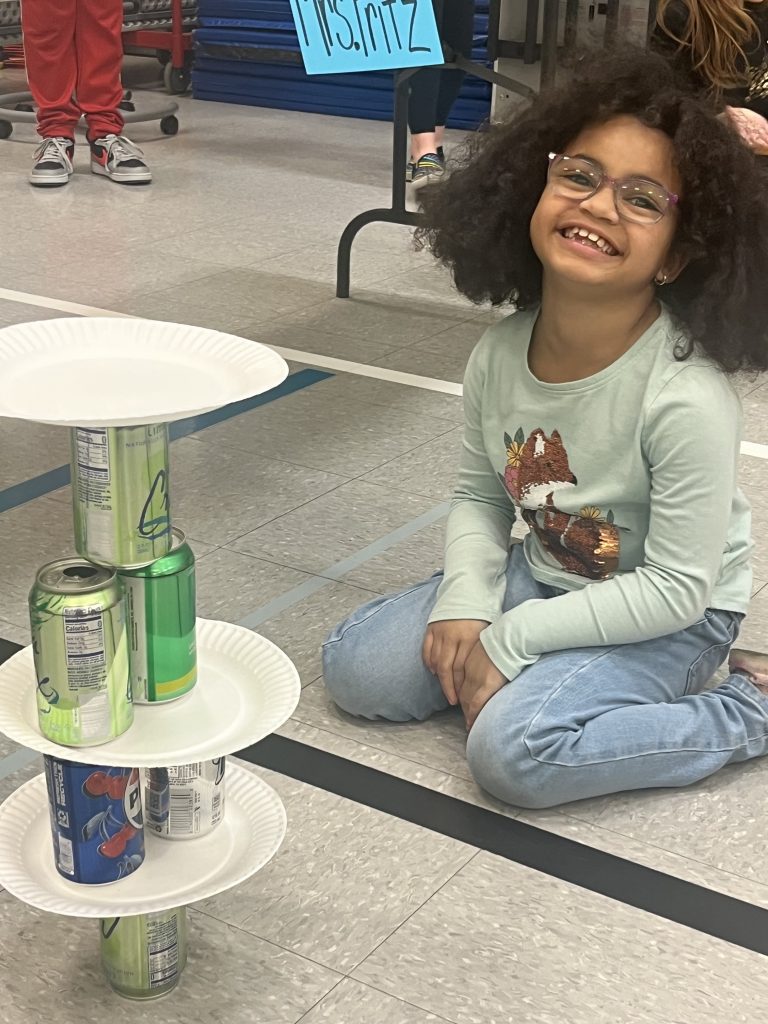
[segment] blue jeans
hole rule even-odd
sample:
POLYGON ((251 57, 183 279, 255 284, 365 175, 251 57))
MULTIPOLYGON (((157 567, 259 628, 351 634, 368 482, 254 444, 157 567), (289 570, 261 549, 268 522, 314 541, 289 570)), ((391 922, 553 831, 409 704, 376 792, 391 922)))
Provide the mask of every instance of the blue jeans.
MULTIPOLYGON (((737 635, 742 615, 710 608, 701 620, 675 634, 631 644, 573 649, 546 654, 493 696, 482 710, 467 739, 467 760, 476 782, 495 797, 520 807, 540 808, 625 790, 690 785, 729 764, 765 754, 768 750, 768 700, 745 677, 733 674, 714 690, 699 692, 724 661, 737 635)), ((323 645, 325 685, 336 703, 351 715, 398 722, 424 719, 449 707, 436 676, 422 663, 421 646, 441 578, 440 572, 427 581, 393 596, 371 600, 335 629, 323 645)), ((551 598, 561 592, 533 579, 520 545, 514 547, 508 562, 504 612, 532 598, 551 598)))

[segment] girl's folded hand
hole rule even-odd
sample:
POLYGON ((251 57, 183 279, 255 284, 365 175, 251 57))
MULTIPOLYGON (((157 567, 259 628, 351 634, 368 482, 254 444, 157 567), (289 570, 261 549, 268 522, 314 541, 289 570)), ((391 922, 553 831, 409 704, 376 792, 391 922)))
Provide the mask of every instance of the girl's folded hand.
POLYGON ((430 624, 427 629, 423 646, 422 655, 425 666, 439 678, 444 695, 451 705, 458 705, 458 692, 464 680, 464 666, 467 658, 477 642, 480 634, 489 624, 486 620, 463 619, 441 621, 430 624))

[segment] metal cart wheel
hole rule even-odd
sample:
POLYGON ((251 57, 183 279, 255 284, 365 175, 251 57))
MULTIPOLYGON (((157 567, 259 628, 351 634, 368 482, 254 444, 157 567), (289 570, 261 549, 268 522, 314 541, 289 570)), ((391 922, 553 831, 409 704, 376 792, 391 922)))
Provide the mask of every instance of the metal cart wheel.
POLYGON ((165 67, 164 78, 166 88, 173 94, 181 94, 187 92, 191 84, 191 71, 187 68, 177 68, 168 63, 165 67))
POLYGON ((177 134, 179 129, 179 121, 174 115, 170 115, 161 119, 160 124, 160 128, 162 133, 169 136, 173 136, 177 134))
POLYGON ((8 139, 12 134, 13 130, 13 126, 9 121, 0 120, 0 139, 8 139))

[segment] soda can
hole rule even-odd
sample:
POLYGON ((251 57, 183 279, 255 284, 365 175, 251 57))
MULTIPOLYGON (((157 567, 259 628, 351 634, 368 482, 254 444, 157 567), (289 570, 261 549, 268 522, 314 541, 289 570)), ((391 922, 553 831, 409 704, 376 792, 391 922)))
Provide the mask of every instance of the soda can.
POLYGON ((138 769, 80 764, 45 755, 44 759, 56 868, 62 876, 79 884, 98 885, 117 881, 136 871, 144 861, 144 835, 142 811, 140 774, 138 769))
POLYGON ((223 821, 225 806, 224 780, 226 757, 179 766, 146 769, 144 775, 144 796, 147 827, 164 839, 181 840, 197 838, 213 831, 223 821))
POLYGON ((153 703, 174 700, 190 691, 197 682, 195 558, 181 530, 173 529, 173 541, 170 553, 144 568, 120 571, 119 575, 125 594, 130 656, 131 682, 134 702, 153 703))
POLYGON ((168 554, 171 542, 170 508, 168 471, 169 457, 167 424, 149 425, 97 429, 76 427, 71 430, 71 466, 76 550, 84 557, 98 564, 126 568, 138 568, 168 554))
POLYGON ((90 746, 105 743, 124 733, 133 722, 134 712, 130 685, 128 645, 122 587, 114 572, 75 557, 51 563, 40 569, 29 597, 29 605, 33 652, 37 681, 37 702, 39 726, 44 736, 59 744, 69 746, 90 746))
POLYGON ((129 999, 151 1000, 165 995, 175 988, 186 964, 187 954, 187 930, 186 907, 171 910, 135 916, 101 919, 100 924, 102 965, 108 982, 117 993, 129 999))

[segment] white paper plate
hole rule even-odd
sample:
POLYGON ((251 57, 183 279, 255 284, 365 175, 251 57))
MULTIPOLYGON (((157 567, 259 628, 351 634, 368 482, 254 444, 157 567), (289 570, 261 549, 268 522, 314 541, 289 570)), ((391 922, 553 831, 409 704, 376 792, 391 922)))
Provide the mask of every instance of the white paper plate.
POLYGON ((211 759, 239 751, 271 734, 291 716, 300 698, 299 676, 291 660, 270 641, 243 627, 222 621, 197 619, 198 683, 188 695, 168 703, 152 705, 136 704, 133 727, 117 739, 99 746, 83 747, 61 746, 46 739, 39 730, 36 702, 36 678, 31 646, 23 649, 0 666, 0 731, 19 743, 43 753, 82 763, 135 767, 157 767, 211 759))
POLYGON ((0 416, 68 426, 118 426, 175 421, 266 392, 284 380, 288 371, 285 361, 265 345, 200 327, 137 319, 73 317, 20 324, 0 330, 0 416))
POLYGON ((134 915, 171 909, 213 896, 244 881, 264 866, 278 850, 286 831, 286 815, 281 801, 273 789, 246 769, 228 764, 226 774, 226 811, 221 825, 207 836, 183 842, 164 840, 146 832, 146 860, 135 873, 115 883, 98 886, 77 884, 62 877, 55 868, 45 776, 41 774, 19 788, 0 807, 0 885, 24 902, 51 913, 90 918, 134 915))

